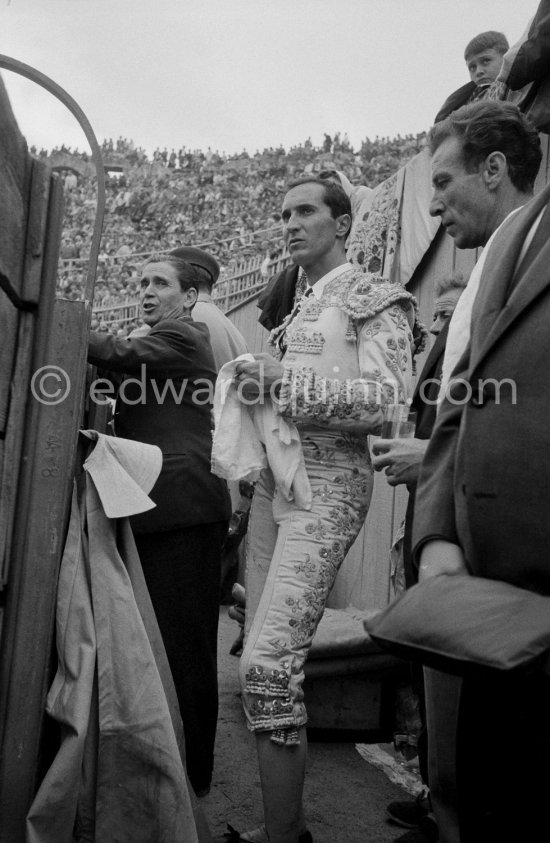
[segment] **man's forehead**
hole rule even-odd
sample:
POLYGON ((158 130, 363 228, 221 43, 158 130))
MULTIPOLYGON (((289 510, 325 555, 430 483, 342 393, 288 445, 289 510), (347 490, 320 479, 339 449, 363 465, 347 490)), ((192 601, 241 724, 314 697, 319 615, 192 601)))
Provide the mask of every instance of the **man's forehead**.
POLYGON ((439 172, 444 169, 464 169, 464 164, 461 141, 456 136, 449 136, 442 141, 433 154, 431 168, 433 177, 439 172))
POLYGON ((451 288, 450 290, 446 291, 435 299, 434 308, 435 312, 438 312, 446 310, 450 308, 454 308, 459 298, 463 291, 463 289, 455 288, 451 288))
POLYGON ((321 205, 326 204, 324 200, 324 186, 314 183, 307 183, 291 188, 286 194, 283 201, 283 209, 304 204, 321 205))

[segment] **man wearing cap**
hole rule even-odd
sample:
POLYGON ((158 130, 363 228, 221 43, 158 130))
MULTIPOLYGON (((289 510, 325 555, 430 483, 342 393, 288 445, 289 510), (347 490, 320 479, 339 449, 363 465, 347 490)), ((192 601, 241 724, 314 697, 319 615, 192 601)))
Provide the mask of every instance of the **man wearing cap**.
POLYGON ((198 248, 183 246, 173 250, 169 253, 184 260, 195 268, 198 280, 198 296, 193 311, 193 320, 207 324, 210 335, 210 339, 216 370, 219 371, 224 364, 247 352, 247 346, 243 336, 240 332, 214 302, 211 296, 212 288, 219 278, 220 268, 215 258, 210 254, 198 248))
POLYGON ((174 255, 155 255, 142 266, 140 282, 140 310, 149 331, 146 335, 121 338, 92 331, 90 335, 88 362, 124 377, 118 388, 115 418, 117 436, 159 446, 163 456, 162 471, 150 495, 157 507, 131 519, 142 566, 172 672, 184 726, 188 775, 198 796, 207 792, 210 785, 217 718, 217 638, 221 549, 227 533, 230 505, 226 484, 211 473, 211 400, 216 373, 206 327, 190 318, 199 284, 195 267, 174 255))

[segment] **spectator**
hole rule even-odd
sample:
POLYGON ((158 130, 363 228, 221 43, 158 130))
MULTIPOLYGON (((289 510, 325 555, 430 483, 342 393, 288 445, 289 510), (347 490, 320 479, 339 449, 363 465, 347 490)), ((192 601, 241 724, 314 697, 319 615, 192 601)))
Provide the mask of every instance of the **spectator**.
POLYGON ((215 258, 206 252, 194 247, 180 247, 173 250, 170 254, 192 265, 196 272, 198 287, 198 296, 193 311, 193 320, 204 323, 208 328, 210 342, 213 354, 216 372, 226 363, 247 352, 246 342, 240 332, 212 300, 211 291, 219 276, 219 266, 215 258))
POLYGON ((447 99, 436 116, 434 122, 439 122, 444 119, 455 110, 468 103, 487 98, 490 86, 495 82, 501 70, 504 54, 510 49, 505 34, 494 31, 488 31, 479 34, 467 44, 464 56, 470 78, 470 82, 453 92, 447 99))

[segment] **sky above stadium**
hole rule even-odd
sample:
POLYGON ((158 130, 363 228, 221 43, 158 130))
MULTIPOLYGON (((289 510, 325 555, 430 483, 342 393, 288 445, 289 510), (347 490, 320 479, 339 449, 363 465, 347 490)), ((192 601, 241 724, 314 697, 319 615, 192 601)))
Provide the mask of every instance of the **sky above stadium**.
MULTIPOLYGON (((287 147, 311 137, 314 144, 322 144, 324 132, 347 134, 355 147, 366 137, 414 133, 427 129, 448 93, 468 81, 463 56, 464 46, 475 34, 491 28, 505 32, 511 44, 520 37, 540 0, 273 0, 0 0, 0 53, 21 60, 48 75, 74 97, 89 118, 98 139, 128 137, 151 153, 156 147, 216 149, 230 153, 282 144, 287 147)), ((82 150, 88 146, 75 120, 40 87, 2 70, 18 122, 29 143, 50 149, 62 143, 82 150)))

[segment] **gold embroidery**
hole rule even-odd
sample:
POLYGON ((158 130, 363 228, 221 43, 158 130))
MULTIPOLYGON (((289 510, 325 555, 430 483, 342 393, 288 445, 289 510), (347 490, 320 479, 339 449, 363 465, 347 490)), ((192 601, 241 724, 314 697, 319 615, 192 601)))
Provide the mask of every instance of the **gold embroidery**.
POLYGON ((311 354, 321 354, 325 343, 325 338, 321 332, 313 332, 310 334, 303 328, 299 328, 291 332, 288 332, 287 337, 288 344, 287 349, 288 352, 311 354))

